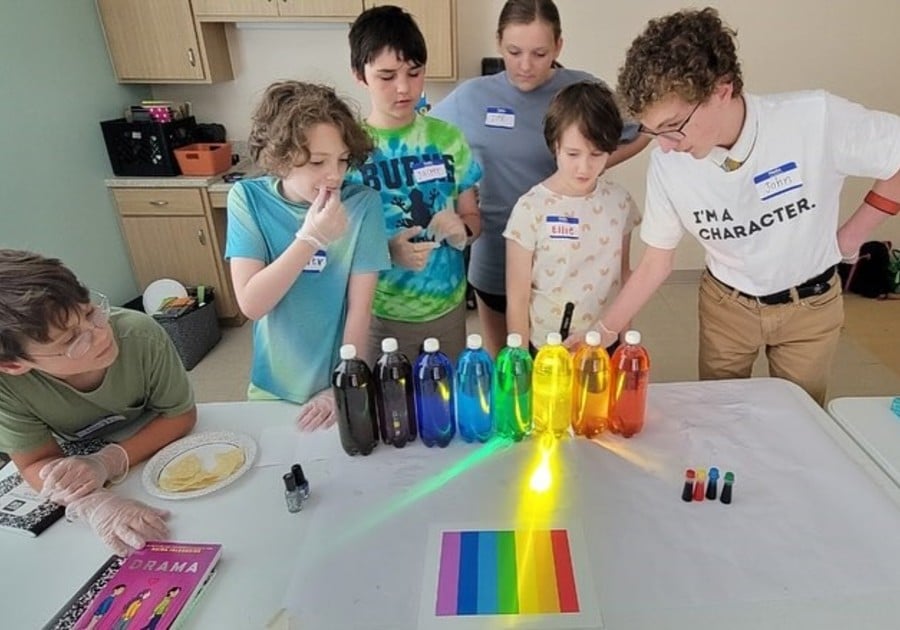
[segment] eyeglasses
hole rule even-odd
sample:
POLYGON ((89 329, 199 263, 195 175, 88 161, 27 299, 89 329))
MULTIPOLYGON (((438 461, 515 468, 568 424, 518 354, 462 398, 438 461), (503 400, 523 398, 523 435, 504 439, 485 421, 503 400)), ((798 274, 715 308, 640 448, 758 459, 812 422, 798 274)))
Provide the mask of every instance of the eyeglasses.
POLYGON ((692 117, 701 104, 699 101, 693 108, 689 114, 681 124, 676 129, 663 131, 652 131, 640 124, 638 131, 647 135, 665 139, 677 143, 684 139, 687 135, 682 131, 690 121, 692 117))
POLYGON ((68 345, 65 352, 49 353, 28 353, 30 357, 55 357, 64 356, 73 360, 83 357, 90 349, 94 341, 94 330, 104 327, 110 319, 110 305, 107 296, 95 291, 91 291, 91 300, 93 307, 92 313, 87 317, 87 321, 92 327, 80 332, 68 345))

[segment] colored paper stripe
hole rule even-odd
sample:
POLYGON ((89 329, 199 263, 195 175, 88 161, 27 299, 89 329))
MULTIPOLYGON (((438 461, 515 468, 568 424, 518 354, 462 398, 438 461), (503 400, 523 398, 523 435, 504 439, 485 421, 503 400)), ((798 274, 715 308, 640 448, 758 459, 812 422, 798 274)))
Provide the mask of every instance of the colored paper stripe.
POLYGON ((460 532, 443 532, 441 554, 438 581, 438 588, 436 608, 436 616, 456 615, 460 548, 460 532))
POLYGON ((515 614, 555 614, 580 612, 567 530, 555 530, 481 531, 443 532, 438 579, 436 610, 437 616, 515 614))
POLYGON ((566 530, 553 530, 550 532, 553 549, 559 605, 559 613, 573 613, 580 612, 568 538, 566 530))

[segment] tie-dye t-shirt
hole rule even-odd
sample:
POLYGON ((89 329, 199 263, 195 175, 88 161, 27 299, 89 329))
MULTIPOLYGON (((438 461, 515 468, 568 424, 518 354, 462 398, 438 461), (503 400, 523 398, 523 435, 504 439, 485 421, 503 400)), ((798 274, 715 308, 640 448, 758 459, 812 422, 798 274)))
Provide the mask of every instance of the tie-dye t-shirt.
MULTIPOLYGON (((343 236, 318 253, 298 276, 284 297, 263 317, 253 322, 253 360, 250 379, 251 385, 278 398, 303 403, 320 390, 329 387, 332 370, 337 361, 346 317, 348 283, 351 275, 377 272, 389 266, 389 257, 378 197, 369 188, 345 183, 341 190, 341 198, 347 213, 349 225, 343 236)), ((305 218, 310 204, 289 202, 278 191, 278 179, 266 176, 237 182, 229 192, 226 258, 248 258, 271 264, 294 242, 296 231, 305 218)))
MULTIPOLYGON (((410 125, 394 129, 366 127, 376 144, 376 151, 362 167, 348 174, 348 180, 374 188, 381 196, 387 234, 389 239, 402 230, 416 225, 426 228, 434 214, 446 208, 455 208, 459 194, 473 187, 481 179, 481 170, 460 130, 451 124, 426 116, 418 116, 410 125)), ((444 243, 432 252, 425 268, 417 272, 394 265, 380 274, 373 303, 373 314, 384 319, 407 322, 427 322, 447 314, 462 302, 465 292, 464 253, 444 243)))

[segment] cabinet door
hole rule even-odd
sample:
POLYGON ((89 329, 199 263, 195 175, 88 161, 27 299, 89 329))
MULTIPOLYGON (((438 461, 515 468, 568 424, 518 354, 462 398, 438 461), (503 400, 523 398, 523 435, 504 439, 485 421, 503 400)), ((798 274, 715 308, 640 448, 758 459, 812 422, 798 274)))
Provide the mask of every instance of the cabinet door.
POLYGON ((380 5, 391 4, 403 8, 413 15, 426 40, 428 55, 427 71, 426 78, 430 80, 455 80, 457 76, 457 61, 456 4, 454 0, 364 0, 365 8, 380 5))
MULTIPOLYGON (((130 252, 136 278, 142 292, 153 281, 160 278, 173 278, 187 286, 201 284, 214 286, 220 295, 224 292, 219 286, 220 278, 209 226, 206 217, 176 216, 163 217, 147 216, 126 216, 121 218, 123 230, 130 252)), ((232 317, 236 315, 227 299, 222 300, 216 299, 217 310, 219 317, 232 317)))
POLYGON ((277 16, 279 0, 193 0, 192 4, 196 17, 215 16, 231 16, 244 17, 277 16))
POLYGON ((277 0, 279 15, 286 17, 345 17, 352 20, 362 12, 362 0, 277 0))

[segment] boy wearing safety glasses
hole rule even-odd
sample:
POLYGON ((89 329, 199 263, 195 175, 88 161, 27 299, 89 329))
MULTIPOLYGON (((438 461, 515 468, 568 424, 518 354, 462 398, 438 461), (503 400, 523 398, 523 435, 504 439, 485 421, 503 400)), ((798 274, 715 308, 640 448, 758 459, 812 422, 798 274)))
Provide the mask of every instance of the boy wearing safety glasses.
POLYGON ((168 532, 164 521, 169 513, 111 493, 104 486, 122 481, 130 468, 190 431, 197 420, 192 391, 184 368, 168 335, 149 315, 111 307, 107 298, 82 286, 73 273, 58 260, 23 251, 0 249, 0 450, 8 453, 25 480, 46 498, 64 506, 69 520, 85 520, 114 552, 125 556, 148 540, 165 538, 168 532), (63 446, 98 437, 111 442, 91 455, 65 456, 63 446))

